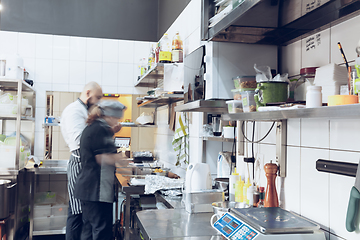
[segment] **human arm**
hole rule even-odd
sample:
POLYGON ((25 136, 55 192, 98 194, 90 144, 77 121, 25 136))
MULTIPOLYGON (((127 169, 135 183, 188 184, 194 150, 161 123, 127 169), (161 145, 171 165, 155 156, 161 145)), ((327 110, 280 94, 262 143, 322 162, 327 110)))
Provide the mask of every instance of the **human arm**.
POLYGON ((96 160, 99 165, 105 164, 110 165, 114 165, 115 167, 115 163, 117 167, 125 167, 131 162, 129 161, 128 161, 125 155, 120 153, 105 153, 101 154, 97 154, 95 157, 96 160))

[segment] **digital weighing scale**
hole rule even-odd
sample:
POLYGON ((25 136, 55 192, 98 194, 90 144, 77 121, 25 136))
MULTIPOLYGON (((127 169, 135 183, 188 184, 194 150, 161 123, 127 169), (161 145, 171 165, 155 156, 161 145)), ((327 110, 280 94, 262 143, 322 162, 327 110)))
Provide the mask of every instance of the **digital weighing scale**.
POLYGON ((300 216, 293 213, 277 207, 273 207, 269 208, 238 208, 230 209, 230 213, 226 213, 217 221, 212 226, 227 239, 234 240, 254 240, 252 239, 261 240, 261 239, 268 240, 278 239, 305 240, 325 240, 325 236, 324 232, 320 230, 320 226, 300 216))

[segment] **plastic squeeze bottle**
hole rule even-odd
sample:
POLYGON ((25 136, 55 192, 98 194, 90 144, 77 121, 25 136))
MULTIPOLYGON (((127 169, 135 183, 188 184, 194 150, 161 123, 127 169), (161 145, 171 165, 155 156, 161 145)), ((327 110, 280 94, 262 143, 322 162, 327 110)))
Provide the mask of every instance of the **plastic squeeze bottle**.
POLYGON ((240 177, 238 173, 236 171, 236 167, 235 167, 233 172, 230 176, 229 181, 229 201, 235 201, 236 183, 239 181, 240 177))
POLYGON ((247 196, 247 191, 250 186, 251 186, 250 179, 251 178, 248 178, 246 183, 243 188, 243 202, 246 202, 244 203, 249 204, 249 202, 247 196))
POLYGON ((237 183, 237 190, 235 196, 235 201, 238 202, 243 202, 243 191, 244 181, 240 180, 237 183))
POLYGON ((247 190, 247 204, 249 204, 251 208, 252 206, 253 208, 254 199, 253 194, 254 196, 255 187, 254 185, 250 185, 247 190))

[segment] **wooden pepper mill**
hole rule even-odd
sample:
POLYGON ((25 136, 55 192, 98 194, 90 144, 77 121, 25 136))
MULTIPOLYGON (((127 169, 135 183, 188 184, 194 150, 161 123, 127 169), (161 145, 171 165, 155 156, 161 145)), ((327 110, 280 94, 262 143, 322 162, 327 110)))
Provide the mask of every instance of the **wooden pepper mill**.
POLYGON ((272 163, 272 161, 270 161, 270 163, 265 164, 264 169, 266 174, 267 180, 267 185, 266 190, 264 203, 264 207, 277 207, 279 206, 278 197, 276 189, 275 181, 278 169, 278 168, 277 164, 272 163))

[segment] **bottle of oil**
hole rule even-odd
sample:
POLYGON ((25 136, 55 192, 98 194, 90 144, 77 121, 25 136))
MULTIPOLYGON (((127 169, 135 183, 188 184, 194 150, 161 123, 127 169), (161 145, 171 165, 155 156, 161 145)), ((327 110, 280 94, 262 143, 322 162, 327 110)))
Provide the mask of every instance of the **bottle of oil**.
POLYGON ((171 63, 171 42, 169 38, 167 33, 166 32, 160 42, 160 46, 159 61, 161 63, 171 63))
POLYGON ((179 34, 177 31, 173 38, 172 43, 172 62, 176 63, 180 62, 179 63, 183 62, 183 43, 179 34))

